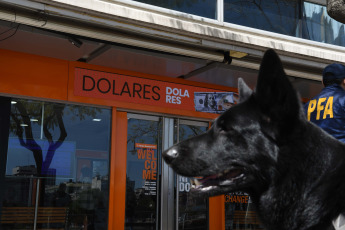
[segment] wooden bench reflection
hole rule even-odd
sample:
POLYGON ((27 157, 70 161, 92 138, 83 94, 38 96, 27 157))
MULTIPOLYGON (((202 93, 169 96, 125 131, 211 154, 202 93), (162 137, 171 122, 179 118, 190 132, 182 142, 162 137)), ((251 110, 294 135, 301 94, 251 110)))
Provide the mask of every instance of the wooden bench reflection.
MULTIPOLYGON (((34 224, 35 207, 3 207, 1 214, 1 224, 34 224)), ((68 212, 68 207, 38 207, 37 216, 37 224, 45 224, 46 228, 44 229, 50 229, 50 224, 59 224, 66 227, 68 212)), ((52 228, 55 229, 57 228, 52 228)))

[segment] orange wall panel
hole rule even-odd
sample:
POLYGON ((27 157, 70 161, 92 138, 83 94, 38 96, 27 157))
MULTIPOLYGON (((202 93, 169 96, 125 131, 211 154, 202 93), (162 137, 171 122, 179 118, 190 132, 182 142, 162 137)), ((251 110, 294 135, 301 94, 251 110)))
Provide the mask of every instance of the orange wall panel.
POLYGON ((113 114, 116 118, 116 137, 111 139, 115 142, 115 152, 112 152, 111 169, 112 170, 111 175, 110 181, 112 189, 110 192, 114 194, 113 199, 113 203, 111 203, 112 207, 108 207, 113 209, 109 214, 109 225, 108 229, 124 230, 125 224, 125 208, 126 192, 127 152, 127 112, 115 112, 115 109, 113 109, 113 114))
POLYGON ((211 197, 209 199, 209 230, 225 230, 225 206, 224 201, 225 203, 224 195, 219 195, 221 196, 211 197))
MULTIPOLYGON (((131 103, 106 99, 77 96, 74 93, 74 72, 76 67, 140 77, 159 81, 176 83, 186 85, 202 87, 227 91, 237 91, 232 88, 201 83, 192 82, 180 79, 176 79, 133 72, 92 65, 76 62, 72 62, 51 58, 6 50, 0 49, 0 94, 16 95, 64 101, 76 102, 108 106, 113 107, 112 130, 112 142, 111 153, 109 211, 109 229, 124 229, 125 219, 126 174, 127 120, 127 113, 116 111, 116 107, 125 109, 191 117, 198 118, 215 119, 218 115, 216 114, 204 113, 179 109, 166 108, 155 105, 147 105, 131 103)), ((210 230, 220 230, 225 229, 224 215, 225 217, 224 196, 210 198, 209 217, 210 230)))
POLYGON ((38 97, 61 100, 67 100, 68 72, 68 61, 61 60, 28 54, 0 49, 0 93, 13 94, 34 97, 38 97))
POLYGON ((116 197, 115 187, 117 186, 116 181, 116 176, 115 171, 116 173, 115 167, 116 169, 116 158, 115 160, 116 152, 116 143, 117 117, 116 108, 113 107, 112 110, 111 131, 111 141, 110 162, 110 168, 109 189, 109 211, 108 216, 109 214, 108 223, 108 229, 116 229, 114 228, 115 222, 114 224, 115 215, 115 211, 116 205, 115 201, 116 197))

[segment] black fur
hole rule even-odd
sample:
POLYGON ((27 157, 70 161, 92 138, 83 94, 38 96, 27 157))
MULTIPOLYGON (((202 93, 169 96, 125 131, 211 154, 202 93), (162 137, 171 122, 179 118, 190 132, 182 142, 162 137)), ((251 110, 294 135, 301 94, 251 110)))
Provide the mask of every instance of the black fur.
POLYGON ((243 191, 249 193, 253 200, 260 217, 267 230, 324 230, 331 226, 331 221, 345 210, 345 145, 332 137, 316 126, 306 120, 299 97, 286 76, 279 58, 273 50, 268 50, 264 55, 260 69, 257 86, 254 93, 241 79, 239 83, 240 103, 223 113, 215 122, 211 129, 204 134, 179 143, 164 152, 163 156, 166 162, 179 174, 189 177, 202 177, 199 181, 200 185, 196 185, 194 190, 209 195, 217 195, 237 191, 243 191))

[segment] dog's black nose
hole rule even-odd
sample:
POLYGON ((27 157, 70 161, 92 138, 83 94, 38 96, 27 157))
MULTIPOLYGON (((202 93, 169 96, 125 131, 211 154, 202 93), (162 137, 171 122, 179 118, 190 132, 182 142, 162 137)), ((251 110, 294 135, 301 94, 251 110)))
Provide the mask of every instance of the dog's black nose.
POLYGON ((170 163, 176 158, 177 158, 179 154, 178 155, 178 151, 176 147, 173 147, 163 152, 163 156, 165 161, 169 164, 170 163))

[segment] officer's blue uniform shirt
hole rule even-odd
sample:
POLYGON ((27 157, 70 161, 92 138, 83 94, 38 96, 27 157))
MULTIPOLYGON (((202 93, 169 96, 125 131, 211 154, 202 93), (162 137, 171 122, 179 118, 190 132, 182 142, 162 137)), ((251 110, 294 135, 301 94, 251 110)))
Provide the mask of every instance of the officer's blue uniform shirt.
POLYGON ((341 86, 336 84, 333 84, 326 87, 321 91, 319 95, 310 100, 304 107, 306 114, 308 120, 314 123, 339 140, 345 143, 345 90, 341 86))

